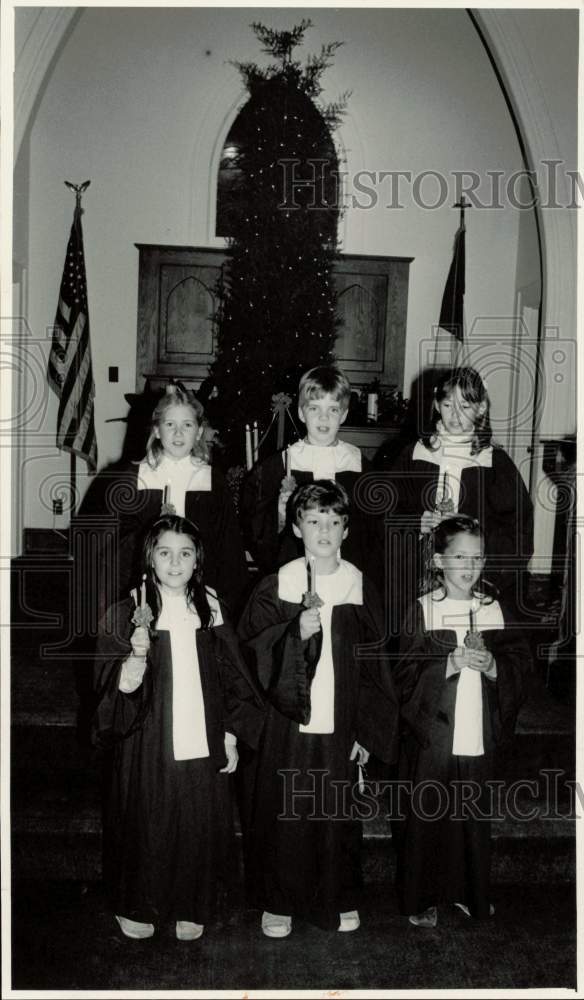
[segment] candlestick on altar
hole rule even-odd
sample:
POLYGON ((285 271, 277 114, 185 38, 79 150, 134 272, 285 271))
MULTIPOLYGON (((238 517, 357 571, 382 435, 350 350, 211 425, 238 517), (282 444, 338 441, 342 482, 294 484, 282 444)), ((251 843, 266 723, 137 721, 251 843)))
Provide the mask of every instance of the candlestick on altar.
POLYGON ((143 577, 140 590, 140 608, 144 609, 146 605, 146 576, 144 573, 143 577))
POLYGON ((252 455, 252 444, 251 429, 249 424, 245 424, 245 436, 246 458, 246 464, 247 470, 251 469, 253 464, 252 455))
POLYGON ((254 421, 253 426, 253 460, 254 464, 258 461, 258 425, 257 421, 254 421))

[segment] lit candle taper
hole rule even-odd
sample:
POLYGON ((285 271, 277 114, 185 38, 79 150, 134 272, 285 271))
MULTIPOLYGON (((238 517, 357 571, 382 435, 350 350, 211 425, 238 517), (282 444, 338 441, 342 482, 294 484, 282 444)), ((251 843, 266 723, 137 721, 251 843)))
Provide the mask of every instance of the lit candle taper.
POLYGON ((253 426, 253 461, 255 465, 258 459, 258 425, 257 421, 254 421, 253 426))
POLYGON ((166 507, 169 504, 170 500, 170 484, 166 484, 164 488, 164 491, 163 502, 166 507))
POLYGON ((249 424, 245 424, 245 431, 246 461, 246 466, 249 471, 252 467, 253 463, 252 458, 252 446, 251 429, 249 424))
POLYGON ((309 591, 312 597, 316 594, 316 559, 314 556, 310 556, 309 559, 310 583, 310 587, 309 591))
POLYGON ((144 574, 142 580, 140 591, 140 606, 143 610, 146 606, 146 574, 144 574))

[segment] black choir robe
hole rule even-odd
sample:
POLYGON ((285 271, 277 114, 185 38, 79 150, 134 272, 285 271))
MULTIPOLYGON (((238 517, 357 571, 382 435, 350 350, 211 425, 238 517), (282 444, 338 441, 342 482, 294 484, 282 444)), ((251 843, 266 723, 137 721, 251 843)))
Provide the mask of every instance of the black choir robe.
POLYGON ((172 663, 169 631, 160 630, 152 640, 143 682, 135 692, 127 695, 118 690, 122 663, 131 652, 133 601, 127 600, 110 608, 102 624, 95 666, 97 708, 94 719, 95 741, 104 748, 109 773, 105 791, 103 835, 104 879, 114 913, 145 923, 182 919, 205 924, 213 914, 219 882, 230 879, 237 868, 230 776, 219 772, 226 763, 224 735, 227 730, 251 746, 256 746, 264 719, 263 699, 240 655, 237 638, 227 624, 197 632, 197 648, 203 695, 209 758, 175 761, 173 754, 172 706, 172 663))
POLYGON ((496 681, 481 675, 484 755, 478 756, 453 756, 454 714, 459 674, 445 678, 448 656, 458 644, 454 629, 427 631, 421 606, 417 600, 407 614, 401 637, 401 656, 394 669, 403 727, 398 768, 399 781, 411 783, 412 795, 401 791, 398 810, 396 801, 391 825, 397 852, 397 887, 400 906, 404 914, 416 914, 441 903, 463 902, 478 919, 489 916, 490 890, 490 815, 498 803, 487 783, 503 776, 505 760, 511 753, 517 715, 526 695, 531 662, 529 647, 521 631, 512 625, 503 609, 505 628, 481 631, 486 646, 497 662, 496 681), (474 797, 463 819, 450 817, 462 814, 458 782, 464 782, 474 797))
POLYGON ((259 681, 268 701, 267 718, 254 769, 247 774, 247 879, 252 904, 268 912, 301 917, 326 929, 337 929, 340 913, 358 908, 362 883, 360 855, 362 833, 360 821, 351 813, 358 776, 357 764, 349 758, 355 740, 386 763, 395 761, 397 750, 397 705, 389 666, 383 645, 361 656, 356 655, 360 644, 377 643, 384 634, 378 599, 373 585, 363 578, 363 605, 345 603, 333 607, 331 629, 334 672, 334 734, 301 733, 298 725, 310 722, 310 688, 320 654, 322 632, 304 642, 300 637, 298 620, 303 606, 279 598, 278 575, 273 573, 258 584, 239 623, 239 635, 254 660, 259 681))
MULTIPOLYGON (((105 543, 100 546, 98 560, 100 564, 98 577, 100 618, 109 605, 127 596, 138 579, 143 537, 150 524, 160 516, 163 492, 155 489, 137 490, 139 463, 123 463, 103 472, 92 485, 80 509, 80 516, 98 515, 112 519, 119 533, 117 552, 105 543)), ((185 516, 199 528, 202 537, 205 563, 204 572, 206 582, 217 592, 228 608, 231 619, 236 621, 249 592, 249 577, 241 533, 230 490, 221 472, 211 467, 211 491, 187 491, 185 498, 185 516)), ((96 590, 96 586, 88 581, 82 589, 86 595, 96 590)), ((91 566, 86 570, 91 576, 91 566)))
MULTIPOLYGON (((302 542, 294 536, 289 515, 283 530, 279 532, 278 513, 278 498, 282 481, 285 476, 285 451, 279 451, 270 456, 251 470, 244 483, 241 507, 242 524, 247 544, 263 574, 270 573, 303 553, 302 542)), ((384 586, 383 527, 382 516, 368 499, 373 475, 369 461, 362 456, 362 471, 341 471, 336 473, 335 480, 346 490, 351 502, 350 529, 347 539, 343 543, 343 557, 369 576, 381 594, 384 586)), ((299 486, 313 481, 312 472, 293 469, 292 474, 299 486)))
MULTIPOLYGON (((517 468, 502 447, 493 446, 492 467, 470 466, 462 470, 458 512, 478 519, 485 534, 486 563, 483 576, 495 585, 505 604, 519 612, 525 595, 523 584, 528 563, 533 553, 533 505, 517 468)), ((415 599, 424 556, 424 536, 420 539, 420 521, 424 511, 433 509, 438 483, 439 465, 413 458, 415 441, 405 447, 385 475, 385 485, 389 490, 389 508, 386 515, 388 527, 388 556, 393 632, 397 634, 407 609, 415 599)))

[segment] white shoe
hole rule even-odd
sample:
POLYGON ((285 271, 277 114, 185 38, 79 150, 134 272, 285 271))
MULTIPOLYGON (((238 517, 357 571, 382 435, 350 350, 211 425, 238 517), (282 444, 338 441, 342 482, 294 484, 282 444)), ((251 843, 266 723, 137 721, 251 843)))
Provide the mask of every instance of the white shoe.
POLYGON ((340 923, 338 929, 341 932, 351 932, 357 930, 360 925, 359 913, 356 911, 348 911, 344 913, 340 913, 340 923))
POLYGON ((144 923, 131 920, 131 919, 116 915, 115 917, 124 935, 130 938, 137 939, 144 939, 152 937, 154 933, 154 925, 149 923, 144 923))
POLYGON ((410 923, 416 926, 433 928, 437 926, 437 907, 429 907, 427 910, 420 914, 410 915, 408 919, 410 923))
POLYGON ((262 915, 261 928, 264 934, 269 937, 276 938, 283 938, 291 934, 292 920, 291 916, 273 914, 265 910, 262 915))
POLYGON ((200 925, 196 923, 188 921, 179 921, 176 922, 176 936, 178 940, 187 941, 192 941, 201 937, 204 930, 204 925, 200 925))

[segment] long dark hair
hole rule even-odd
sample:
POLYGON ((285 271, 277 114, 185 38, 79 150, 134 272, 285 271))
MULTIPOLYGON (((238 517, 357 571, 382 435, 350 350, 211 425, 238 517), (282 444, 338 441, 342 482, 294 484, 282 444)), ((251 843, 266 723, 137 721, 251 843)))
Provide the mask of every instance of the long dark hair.
POLYGON ((193 605, 200 619, 202 629, 208 629, 213 623, 213 614, 210 607, 203 578, 204 562, 204 554, 200 531, 192 522, 185 518, 175 515, 164 515, 150 526, 144 538, 142 557, 142 573, 146 578, 146 597, 154 615, 154 624, 158 620, 162 605, 159 587, 154 573, 153 556, 154 550, 161 536, 168 531, 188 537, 195 547, 196 563, 192 576, 187 585, 186 592, 187 605, 193 605))
MULTIPOLYGON (((471 454, 477 454, 491 444, 492 432, 489 413, 490 402, 486 387, 479 373, 471 367, 459 367, 446 372, 438 381, 434 388, 434 402, 439 403, 452 394, 457 386, 465 402, 478 405, 485 402, 485 411, 482 415, 478 415, 475 421, 471 447, 471 454)), ((438 442, 436 428, 439 418, 439 414, 434 405, 430 429, 421 435, 421 441, 429 448, 438 448, 438 442)))
MULTIPOLYGON (((426 539, 424 547, 424 562, 423 571, 419 586, 420 596, 440 589, 444 591, 444 596, 435 599, 442 600, 446 595, 446 589, 444 583, 443 571, 434 564, 433 554, 444 554, 456 535, 464 534, 481 539, 484 543, 484 533, 478 520, 467 515, 456 515, 448 518, 444 518, 426 539)), ((493 584, 483 578, 482 574, 473 586, 472 593, 474 597, 486 598, 486 603, 492 603, 496 594, 496 589, 493 584)))

